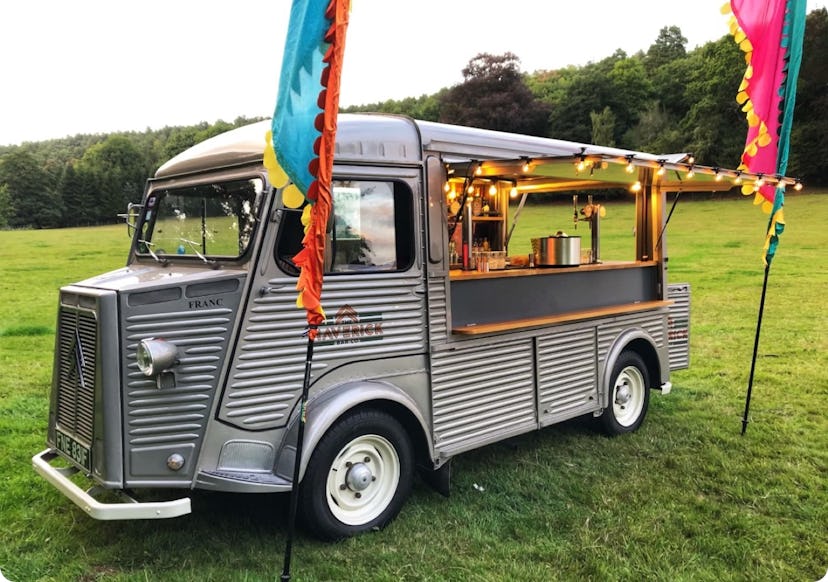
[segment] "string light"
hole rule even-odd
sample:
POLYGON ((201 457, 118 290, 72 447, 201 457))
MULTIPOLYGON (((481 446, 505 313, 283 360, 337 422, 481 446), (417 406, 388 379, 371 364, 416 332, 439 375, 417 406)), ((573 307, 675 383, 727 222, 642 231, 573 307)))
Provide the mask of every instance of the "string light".
POLYGON ((516 198, 518 194, 518 190, 515 184, 510 189, 510 197, 512 198, 516 198))
POLYGON ((721 182, 723 179, 723 175, 720 173, 719 168, 714 168, 714 180, 717 182, 721 182))
POLYGON ((497 193, 497 186, 493 183, 492 183, 489 188, 488 192, 490 196, 495 196, 497 193))
POLYGON ((627 173, 633 173, 635 169, 633 162, 634 155, 630 155, 626 158, 627 160, 627 164, 625 169, 627 173))
POLYGON ((451 187, 448 181, 447 180, 444 184, 444 192, 448 193, 451 189, 451 187))
POLYGON ((642 185, 640 181, 636 181, 636 182, 632 184, 630 188, 631 192, 635 193, 639 192, 642 188, 642 185))
POLYGON ((521 168, 523 173, 528 173, 530 170, 530 164, 531 160, 528 158, 523 158, 524 161, 521 168))
POLYGON ((478 176, 482 175, 483 171, 482 170, 483 163, 479 163, 481 164, 478 164, 475 170, 475 175, 479 175, 478 176))
POLYGON ((695 175, 695 172, 693 166, 691 165, 688 170, 686 176, 686 178, 690 179, 691 178, 695 175))
POLYGON ((803 189, 803 185, 799 179, 798 179, 795 181, 794 188, 795 191, 800 191, 803 189))
POLYGON ((736 185, 738 185, 742 184, 742 177, 741 172, 737 171, 736 176, 733 183, 736 185))
POLYGON ((656 173, 657 173, 658 176, 662 176, 664 175, 666 170, 665 169, 664 162, 663 160, 659 162, 659 167, 656 173))

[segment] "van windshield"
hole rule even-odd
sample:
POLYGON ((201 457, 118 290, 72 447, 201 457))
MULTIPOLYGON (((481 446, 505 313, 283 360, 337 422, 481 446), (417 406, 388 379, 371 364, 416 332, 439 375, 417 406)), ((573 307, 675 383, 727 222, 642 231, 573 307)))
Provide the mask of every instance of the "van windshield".
POLYGON ((189 257, 206 262, 218 259, 237 259, 245 254, 252 240, 265 181, 260 178, 246 179, 177 188, 153 190, 145 201, 145 212, 138 237, 137 252, 141 255, 153 256, 158 260, 171 257, 189 257))

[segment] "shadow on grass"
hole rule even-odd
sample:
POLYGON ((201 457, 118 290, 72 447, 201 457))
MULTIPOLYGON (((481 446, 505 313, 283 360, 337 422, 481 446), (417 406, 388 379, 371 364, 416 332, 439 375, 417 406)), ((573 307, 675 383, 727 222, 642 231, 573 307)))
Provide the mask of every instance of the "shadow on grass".
POLYGON ((0 337, 22 337, 45 336, 54 334, 54 330, 52 328, 45 326, 30 325, 28 326, 13 326, 5 328, 0 328, 0 337))

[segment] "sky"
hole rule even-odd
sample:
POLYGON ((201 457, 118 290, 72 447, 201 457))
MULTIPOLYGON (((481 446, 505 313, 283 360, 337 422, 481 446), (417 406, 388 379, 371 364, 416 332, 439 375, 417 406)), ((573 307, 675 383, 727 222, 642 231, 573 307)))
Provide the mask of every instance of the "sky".
MULTIPOLYGON (((145 0, 136 3, 107 0, 3 0, 0 11, 0 146, 83 134, 149 129, 272 115, 290 9, 290 0, 234 0, 228 3, 205 0, 145 0)), ((688 51, 728 34, 728 19, 719 11, 725 0, 592 0, 588 2, 465 0, 352 0, 339 106, 359 105, 430 94, 463 81, 461 70, 479 53, 515 53, 524 72, 597 62, 622 48, 628 55, 647 50, 664 26, 678 26, 688 41, 688 51)), ((808 12, 826 5, 824 0, 808 0, 808 12)))

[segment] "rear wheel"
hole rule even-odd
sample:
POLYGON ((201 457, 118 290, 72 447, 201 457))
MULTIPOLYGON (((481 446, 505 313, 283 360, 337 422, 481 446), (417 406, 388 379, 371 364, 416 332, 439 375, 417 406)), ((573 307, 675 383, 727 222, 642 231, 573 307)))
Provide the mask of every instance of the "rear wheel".
POLYGON ((304 524, 321 539, 333 540, 384 527, 398 514, 411 491, 413 478, 413 465, 411 441, 404 429, 392 416, 380 411, 368 410, 346 416, 333 425, 320 441, 311 457, 300 489, 304 524))
POLYGON ((614 365, 611 377, 607 405, 601 417, 603 428, 607 434, 616 435, 634 431, 640 426, 646 416, 649 400, 649 377, 646 365, 642 359, 637 353, 630 351, 624 351, 614 365))

